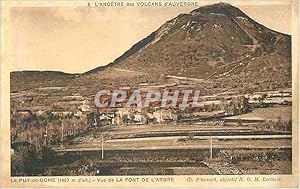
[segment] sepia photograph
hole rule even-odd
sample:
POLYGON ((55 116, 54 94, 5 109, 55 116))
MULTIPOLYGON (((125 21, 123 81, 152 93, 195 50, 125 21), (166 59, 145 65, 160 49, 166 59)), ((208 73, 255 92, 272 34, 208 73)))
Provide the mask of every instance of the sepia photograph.
MULTIPOLYGON (((79 6, 50 4, 33 6, 24 3, 6 8, 5 24, 3 45, 7 71, 7 87, 1 87, 1 97, 6 90, 8 94, 6 110, 8 117, 5 126, 9 134, 7 143, 1 142, 1 147, 6 146, 9 163, 8 178, 51 178, 55 176, 91 176, 87 178, 103 178, 97 176, 163 176, 152 178, 151 182, 173 182, 171 176, 257 175, 274 177, 262 177, 259 181, 280 181, 280 176, 293 176, 298 170, 298 69, 298 60, 293 53, 299 47, 294 45, 296 27, 299 23, 292 23, 298 15, 298 1, 260 1, 266 3, 257 3, 234 1, 117 1, 85 1, 79 6)), ((210 180, 220 182, 219 176, 210 180)))

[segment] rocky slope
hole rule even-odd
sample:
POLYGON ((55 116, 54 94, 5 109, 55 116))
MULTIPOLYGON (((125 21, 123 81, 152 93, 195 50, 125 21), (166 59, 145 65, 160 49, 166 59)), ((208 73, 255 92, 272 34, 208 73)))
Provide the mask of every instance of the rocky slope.
POLYGON ((58 85, 83 86, 92 88, 101 85, 121 85, 148 82, 163 82, 170 76, 191 78, 195 78, 217 84, 216 87, 237 87, 254 86, 262 88, 271 87, 270 89, 291 86, 291 36, 277 32, 267 28, 253 20, 237 8, 225 3, 219 3, 198 8, 187 14, 180 14, 175 18, 168 21, 155 31, 145 38, 138 42, 122 55, 113 62, 105 66, 99 67, 82 74, 76 75, 61 74, 46 72, 42 74, 15 72, 11 74, 12 89, 18 89, 28 85, 45 85, 53 86, 58 85))
POLYGON ((199 8, 187 14, 182 14, 164 24, 157 30, 144 39, 137 43, 130 49, 106 67, 97 68, 87 73, 96 73, 110 68, 114 68, 145 73, 158 73, 168 75, 180 76, 205 79, 214 79, 240 75, 254 75, 262 80, 265 74, 259 75, 258 73, 269 72, 275 75, 274 79, 279 79, 286 76, 286 80, 290 80, 291 64, 291 37, 287 35, 271 30, 256 22, 249 17, 239 9, 228 4, 220 3, 199 8))

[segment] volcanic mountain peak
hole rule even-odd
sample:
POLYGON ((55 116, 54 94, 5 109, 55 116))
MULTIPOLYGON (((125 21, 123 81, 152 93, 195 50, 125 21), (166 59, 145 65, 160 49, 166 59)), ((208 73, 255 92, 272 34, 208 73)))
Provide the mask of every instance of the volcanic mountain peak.
POLYGON ((195 14, 200 13, 213 14, 217 14, 229 16, 235 17, 240 16, 248 16, 245 14, 239 9, 227 3, 219 3, 217 4, 209 5, 201 7, 192 11, 191 13, 195 14))
POLYGON ((148 36, 138 42, 113 62, 105 66, 98 67, 83 74, 76 79, 77 84, 84 83, 81 81, 86 81, 84 85, 91 83, 98 83, 93 80, 103 81, 106 79, 109 84, 114 77, 116 83, 123 83, 127 77, 129 84, 133 79, 137 82, 158 82, 157 78, 186 78, 199 81, 215 80, 241 80, 241 86, 245 83, 255 83, 258 85, 265 82, 268 86, 270 82, 286 84, 291 80, 291 37, 287 35, 271 30, 256 22, 239 9, 226 3, 219 3, 198 8, 186 14, 181 14, 174 18, 168 21, 148 36))
MULTIPOLYGON (((219 3, 198 8, 194 10, 187 14, 181 14, 174 18, 168 21, 151 34, 135 44, 127 51, 113 62, 105 66, 99 67, 89 71, 84 74, 99 72, 97 71, 102 71, 114 65, 118 64, 138 52, 160 41, 164 38, 167 38, 171 36, 174 36, 170 42, 182 42, 187 39, 194 39, 196 33, 199 33, 209 27, 218 28, 222 27, 222 23, 229 21, 229 16, 237 15, 241 17, 236 19, 243 19, 245 15, 246 19, 243 21, 247 21, 247 16, 243 12, 227 3, 219 3), (218 16, 224 16, 222 18, 218 16), (176 35, 180 33, 180 35, 176 35)), ((201 37, 206 37, 206 34, 202 34, 201 37)))
POLYGON ((103 71, 107 70, 122 70, 126 72, 151 75, 161 75, 195 79, 221 79, 233 77, 243 78, 244 83, 250 75, 255 75, 252 80, 263 79, 269 73, 276 74, 278 79, 283 77, 288 78, 291 72, 291 37, 287 35, 271 30, 256 22, 239 9, 227 3, 219 3, 198 8, 187 14, 181 14, 174 18, 168 21, 155 31, 145 38, 137 43, 131 48, 113 62, 105 67, 100 67, 88 72, 102 75, 103 71))

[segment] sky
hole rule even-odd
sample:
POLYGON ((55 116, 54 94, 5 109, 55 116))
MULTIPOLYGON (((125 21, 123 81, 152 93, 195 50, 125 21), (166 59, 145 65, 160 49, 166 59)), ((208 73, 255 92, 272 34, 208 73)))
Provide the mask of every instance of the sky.
MULTIPOLYGON (((14 7, 9 9, 9 25, 8 29, 9 37, 8 44, 9 42, 10 71, 37 70, 44 70, 60 71, 71 73, 81 73, 97 67, 108 64, 121 55, 133 45, 154 31, 167 21, 175 17, 179 14, 189 12, 197 7, 146 7, 140 8, 134 7, 112 7, 90 8, 86 6, 80 7, 14 7)), ((288 34, 290 34, 292 25, 291 16, 291 5, 233 5, 239 8, 253 19, 271 29, 288 34)))

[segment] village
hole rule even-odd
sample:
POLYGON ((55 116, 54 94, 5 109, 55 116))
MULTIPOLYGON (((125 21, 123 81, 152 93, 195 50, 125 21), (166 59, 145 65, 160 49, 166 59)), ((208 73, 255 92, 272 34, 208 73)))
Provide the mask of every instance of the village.
POLYGON ((178 124, 196 122, 204 124, 222 124, 232 122, 263 122, 268 120, 261 118, 237 119, 233 120, 234 116, 245 114, 250 112, 256 108, 267 108, 275 106, 291 106, 292 98, 291 89, 278 91, 258 92, 251 94, 239 95, 233 92, 229 93, 221 93, 213 95, 201 96, 201 107, 163 107, 154 106, 143 108, 133 107, 125 108, 119 103, 119 107, 111 108, 97 108, 89 101, 80 95, 64 96, 56 109, 48 107, 44 107, 40 105, 34 106, 33 97, 16 95, 16 99, 12 94, 12 104, 20 104, 22 108, 16 107, 12 108, 12 121, 16 124, 22 124, 14 121, 14 117, 23 117, 29 119, 29 117, 34 117, 46 119, 51 119, 58 118, 64 126, 64 136, 74 135, 75 126, 79 119, 84 124, 86 128, 97 128, 105 126, 123 126, 153 124, 167 123, 178 124), (64 107, 64 103, 74 103, 73 107, 64 107), (64 123, 67 119, 76 121, 71 126, 68 122, 64 123))

